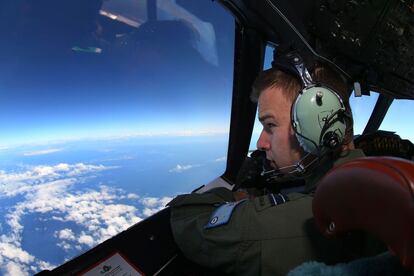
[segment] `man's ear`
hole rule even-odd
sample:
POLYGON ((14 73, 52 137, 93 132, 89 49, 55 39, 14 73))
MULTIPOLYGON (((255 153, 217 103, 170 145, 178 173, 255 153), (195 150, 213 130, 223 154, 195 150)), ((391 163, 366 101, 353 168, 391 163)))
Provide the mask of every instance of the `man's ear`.
POLYGON ((293 125, 290 125, 289 132, 289 134, 295 138, 296 139, 297 139, 296 136, 296 134, 292 126, 293 125))

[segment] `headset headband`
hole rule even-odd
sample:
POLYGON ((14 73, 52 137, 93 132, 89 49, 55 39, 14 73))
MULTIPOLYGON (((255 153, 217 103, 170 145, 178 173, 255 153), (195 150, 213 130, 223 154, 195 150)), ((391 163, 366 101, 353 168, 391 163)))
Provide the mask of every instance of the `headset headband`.
POLYGON ((312 78, 307 68, 304 64, 303 59, 296 50, 291 52, 275 57, 275 59, 272 63, 272 67, 294 76, 297 77, 304 87, 313 84, 312 78))

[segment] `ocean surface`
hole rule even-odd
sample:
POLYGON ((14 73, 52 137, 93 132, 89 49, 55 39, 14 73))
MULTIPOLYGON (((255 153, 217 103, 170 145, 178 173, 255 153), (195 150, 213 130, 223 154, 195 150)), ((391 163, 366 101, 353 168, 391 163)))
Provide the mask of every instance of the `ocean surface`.
POLYGON ((45 269, 50 269, 74 257, 160 210, 177 194, 190 192, 196 188, 213 180, 224 172, 226 163, 228 136, 215 135, 201 137, 136 137, 130 138, 66 142, 46 145, 36 145, 4 149, 0 149, 0 275, 29 275, 45 269))

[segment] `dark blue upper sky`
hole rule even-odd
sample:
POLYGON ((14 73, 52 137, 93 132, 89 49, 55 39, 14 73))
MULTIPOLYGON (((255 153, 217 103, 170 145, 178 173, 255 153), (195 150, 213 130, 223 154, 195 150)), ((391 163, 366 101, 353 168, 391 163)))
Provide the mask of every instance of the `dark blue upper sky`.
MULTIPOLYGON (((107 0, 103 5, 101 0, 20 0, 0 2, 0 29, 2 36, 0 47, 0 148, 16 144, 108 136, 151 134, 193 134, 211 132, 227 132, 229 128, 233 71, 234 41, 234 19, 215 1, 158 1, 155 19, 148 14, 146 1, 128 0, 107 0)), ((365 97, 361 100, 353 100, 357 128, 362 129, 369 115, 375 99, 365 97)), ((412 130, 407 131, 408 119, 394 117, 383 126, 403 129, 406 138, 413 138, 412 130)), ((411 111, 409 102, 399 102, 397 110, 411 111)), ((271 55, 270 49, 266 56, 266 65, 270 65, 271 55)))
POLYGON ((37 1, 21 0, 1 4, 0 23, 7 39, 0 46, 1 59, 0 70, 0 118, 1 132, 0 145, 61 139, 147 133, 214 132, 224 132, 228 129, 231 99, 233 64, 234 30, 233 18, 219 5, 210 1, 199 1, 196 6, 193 1, 159 1, 157 12, 158 20, 148 21, 146 6, 140 1, 108 1, 103 5, 98 1, 61 1, 43 0, 37 1), (79 13, 78 9, 86 10, 79 13))

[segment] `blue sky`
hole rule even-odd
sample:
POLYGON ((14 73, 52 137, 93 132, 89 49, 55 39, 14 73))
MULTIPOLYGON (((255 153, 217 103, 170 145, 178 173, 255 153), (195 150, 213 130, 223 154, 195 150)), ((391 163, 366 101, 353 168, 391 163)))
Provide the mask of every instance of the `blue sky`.
MULTIPOLYGON (((107 13, 120 14, 141 24, 138 28, 131 28, 120 32, 111 22, 99 21, 100 27, 88 34, 67 35, 63 32, 53 32, 59 28, 35 19, 37 14, 26 14, 22 20, 17 16, 3 18, 10 27, 6 42, 0 45, 0 56, 4 61, 0 66, 0 147, 7 147, 19 144, 65 140, 154 134, 159 135, 193 135, 211 133, 225 133, 229 130, 233 69, 234 23, 232 17, 216 3, 208 1, 195 5, 186 0, 184 6, 173 5, 168 1, 162 2, 164 6, 159 6, 159 15, 164 21, 160 25, 143 24, 139 20, 146 20, 146 13, 130 13, 143 8, 132 1, 123 2, 124 6, 115 5, 116 1, 110 1, 100 9, 107 13), (88 53, 71 50, 75 46, 85 49, 89 47, 100 49, 101 53, 88 53), (36 32, 49 34, 48 39, 38 39, 36 32), (157 30, 158 37, 154 37, 153 30, 157 30)), ((399 101, 394 103, 385 122, 381 128, 396 131, 406 138, 414 139, 409 120, 413 111, 409 101, 399 101), (401 117, 400 112, 407 116, 401 117)), ((375 93, 372 97, 364 97, 351 100, 355 117, 356 134, 362 131, 376 99, 375 93)), ((269 47, 266 55, 265 68, 269 67, 272 55, 269 47)), ((61 28, 67 28, 64 19, 61 28)), ((46 16, 52 11, 46 11, 42 16, 46 16)), ((73 29, 68 29, 67 33, 73 33, 73 29)), ((51 0, 41 0, 47 3, 51 0)), ((90 21, 88 26, 94 26, 90 21)))
MULTIPOLYGON (((58 27, 46 23, 47 15, 57 11, 40 11, 30 4, 25 18, 18 22, 19 16, 6 17, 10 26, 7 43, 0 45, 0 56, 6 61, 0 65, 0 123, 1 127, 0 146, 60 140, 147 134, 176 134, 223 133, 228 131, 232 88, 234 24, 232 17, 216 4, 209 1, 196 5, 189 2, 182 6, 164 2, 158 7, 158 15, 163 21, 158 24, 142 24, 141 20, 146 20, 146 15, 137 11, 143 8, 134 1, 125 1, 123 6, 117 5, 118 1, 109 1, 100 10, 125 16, 143 25, 135 29, 117 30, 116 22, 106 22, 103 16, 99 22, 101 30, 93 31, 93 35, 87 34, 73 34, 70 39, 61 32, 54 32, 58 27), (84 49, 88 47, 100 48, 101 53, 87 53, 73 50, 74 45, 84 49), (41 14, 45 19, 38 19, 36 13, 30 14, 31 9, 41 14), (42 32, 51 35, 45 40, 40 39, 42 32), (157 29, 157 38, 152 32, 157 29)), ((72 34, 74 27, 62 20, 60 27, 72 34)), ((9 4, 11 12, 19 4, 9 4)), ((50 0, 41 0, 48 4, 52 7, 50 0)))

